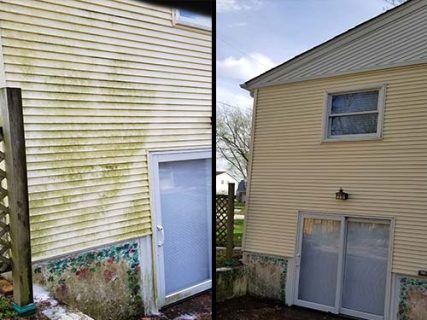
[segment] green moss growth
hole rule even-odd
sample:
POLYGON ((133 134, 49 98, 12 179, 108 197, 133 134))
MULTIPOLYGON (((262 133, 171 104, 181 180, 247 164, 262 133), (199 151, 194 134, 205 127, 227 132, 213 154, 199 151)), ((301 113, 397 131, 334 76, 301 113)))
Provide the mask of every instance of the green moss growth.
POLYGON ((0 296, 0 319, 8 320, 9 319, 14 319, 18 316, 17 314, 12 308, 9 301, 4 297, 2 296, 0 296))

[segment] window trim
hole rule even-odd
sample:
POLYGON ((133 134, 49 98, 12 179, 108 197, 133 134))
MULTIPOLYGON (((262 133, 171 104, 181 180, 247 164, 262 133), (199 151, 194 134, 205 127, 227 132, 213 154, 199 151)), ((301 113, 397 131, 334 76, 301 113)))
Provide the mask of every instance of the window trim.
POLYGON ((184 21, 181 19, 180 18, 180 9, 173 9, 173 25, 176 26, 183 26, 195 28, 202 30, 208 31, 212 31, 212 16, 211 19, 211 27, 208 27, 200 24, 194 23, 188 21, 184 21))
MULTIPOLYGON (((322 121, 322 125, 321 142, 355 141, 364 140, 375 140, 382 139, 385 102, 386 86, 385 82, 380 84, 373 84, 361 86, 355 86, 343 88, 331 88, 325 90, 324 99, 324 107, 322 121), (378 90, 378 98, 377 113, 378 111, 377 129, 377 133, 361 134, 343 135, 329 136, 329 119, 331 115, 331 109, 332 95, 345 94, 372 91, 374 90, 378 90)), ((363 111, 365 112, 343 113, 342 115, 348 114, 349 115, 374 113, 371 111, 363 111)))

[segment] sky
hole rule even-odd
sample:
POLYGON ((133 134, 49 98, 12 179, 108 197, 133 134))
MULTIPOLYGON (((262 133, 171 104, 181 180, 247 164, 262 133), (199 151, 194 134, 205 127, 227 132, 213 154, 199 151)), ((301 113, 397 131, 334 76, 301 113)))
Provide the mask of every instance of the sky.
POLYGON ((328 40, 333 37, 355 26, 388 10, 392 7, 384 0, 216 0, 217 12, 216 28, 217 32, 216 51, 216 65, 217 75, 216 84, 217 101, 241 107, 252 107, 252 99, 247 91, 240 88, 240 84, 305 51, 328 40))

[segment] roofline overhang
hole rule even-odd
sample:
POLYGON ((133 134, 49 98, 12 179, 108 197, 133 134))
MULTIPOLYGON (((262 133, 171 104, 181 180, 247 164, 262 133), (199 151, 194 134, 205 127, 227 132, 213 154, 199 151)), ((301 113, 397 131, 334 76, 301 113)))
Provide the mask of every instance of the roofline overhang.
MULTIPOLYGON (((339 41, 343 40, 343 38, 361 30, 361 27, 366 28, 391 15, 398 13, 402 10, 417 3, 422 3, 423 0, 407 0, 407 1, 393 8, 370 19, 361 23, 350 29, 318 45, 296 56, 261 74, 241 84, 240 87, 251 92, 255 89, 269 85, 258 86, 259 83, 267 76, 272 74, 280 68, 292 63, 296 63, 324 48, 334 44, 339 41)), ((307 80, 308 79, 297 78, 283 82, 288 83, 307 80)), ((330 74, 326 75, 317 76, 317 78, 322 78, 329 77, 340 74, 330 74)), ((361 72, 364 70, 356 70, 348 73, 361 72)), ((271 85, 276 85, 281 83, 275 83, 271 85)), ((384 69, 381 67, 377 69, 384 69)), ((340 73, 345 74, 347 73, 340 73)))

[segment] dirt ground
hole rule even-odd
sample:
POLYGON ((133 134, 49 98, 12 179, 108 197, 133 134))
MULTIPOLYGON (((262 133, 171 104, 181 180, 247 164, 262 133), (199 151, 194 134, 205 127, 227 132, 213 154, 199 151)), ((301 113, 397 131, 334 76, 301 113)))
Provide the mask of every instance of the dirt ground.
POLYGON ((216 319, 221 320, 284 320, 348 320, 348 318, 343 318, 335 315, 297 307, 289 307, 283 306, 271 301, 252 297, 242 297, 216 304, 216 319))
POLYGON ((172 305, 162 310, 159 316, 144 317, 139 320, 155 319, 168 320, 212 320, 212 310, 211 306, 212 302, 211 292, 207 292, 184 301, 178 304, 172 305))

